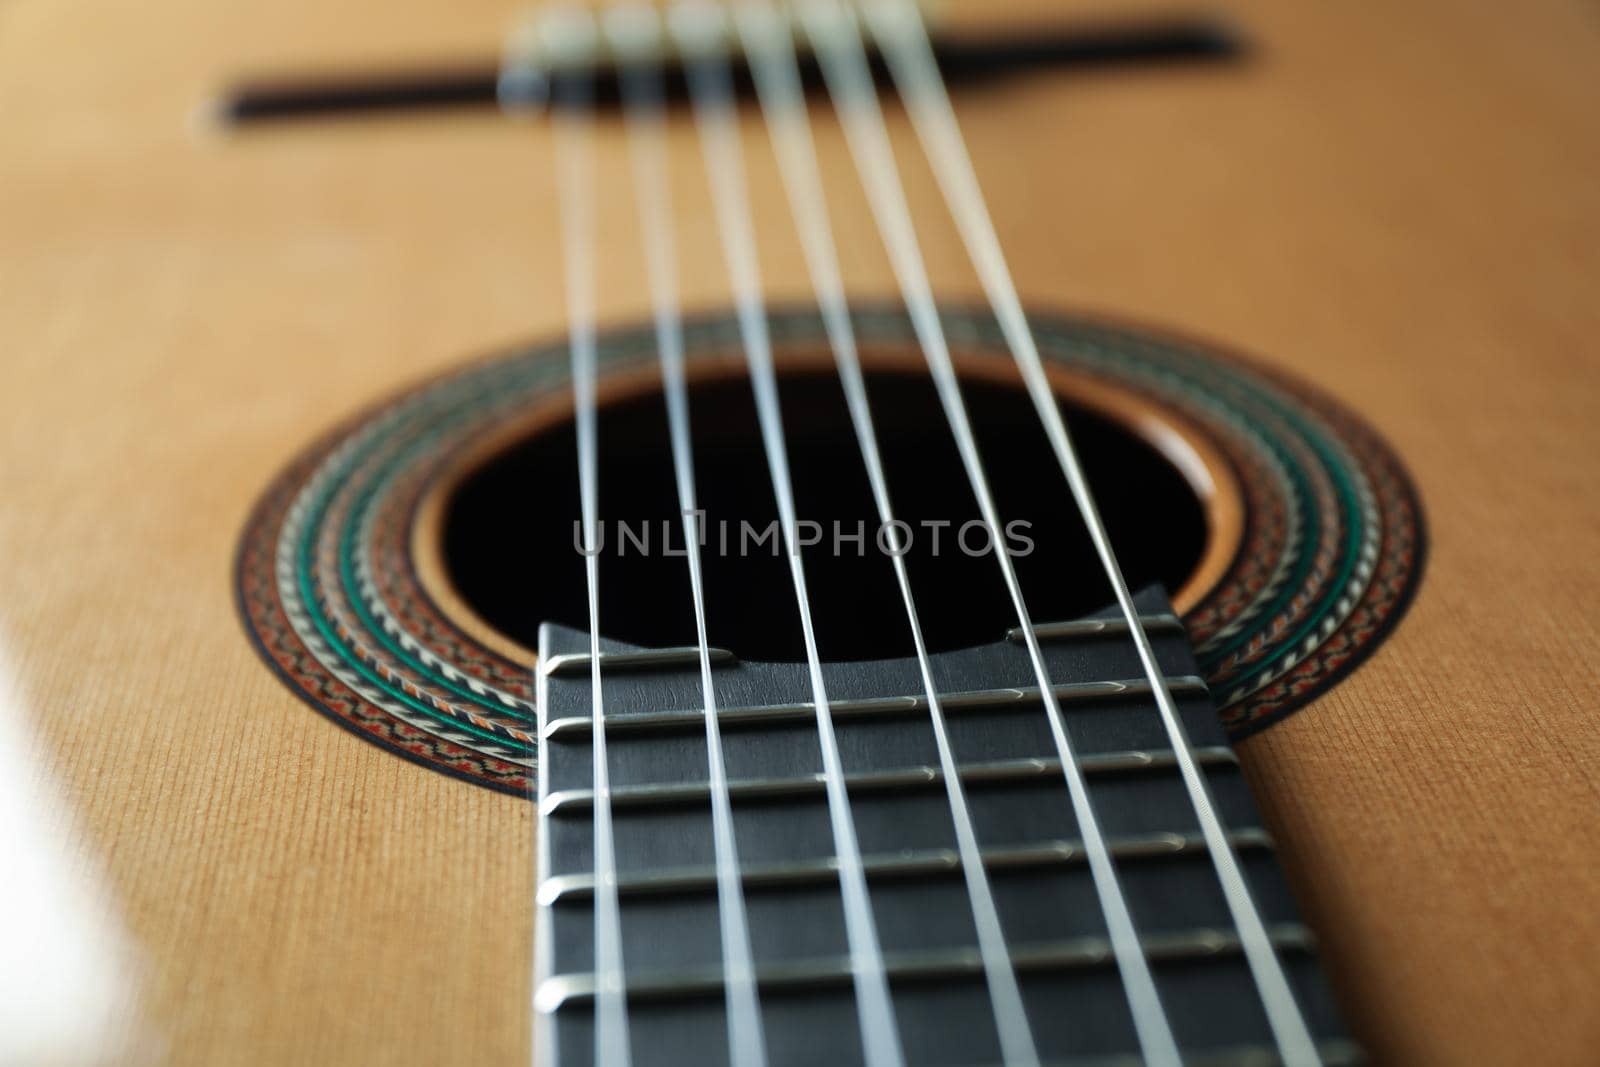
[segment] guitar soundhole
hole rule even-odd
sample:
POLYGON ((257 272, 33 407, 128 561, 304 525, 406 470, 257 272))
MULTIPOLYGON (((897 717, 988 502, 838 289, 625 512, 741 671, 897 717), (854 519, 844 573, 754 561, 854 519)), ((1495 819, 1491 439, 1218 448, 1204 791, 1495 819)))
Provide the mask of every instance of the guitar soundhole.
MULTIPOLYGON (((482 621, 529 649, 543 620, 588 628, 584 567, 577 546, 577 465, 572 422, 560 422, 512 444, 469 473, 452 491, 443 516, 441 554, 454 589, 482 621)), ((813 543, 802 554, 822 658, 840 662, 912 655, 904 607, 879 523, 841 387, 830 367, 784 374, 781 391, 798 515, 813 543)), ((888 483, 910 544, 906 559, 926 640, 935 652, 998 640, 1017 619, 987 536, 977 524, 978 510, 937 396, 926 374, 881 369, 867 377, 888 483)), ((708 640, 749 660, 798 662, 805 656, 788 561, 776 547, 776 506, 747 378, 727 375, 691 385, 697 484, 705 522, 703 557, 708 640)), ((691 597, 663 398, 648 391, 602 405, 599 422, 600 511, 604 519, 600 574, 600 624, 604 636, 645 646, 691 645, 696 642, 691 597)), ((1029 608, 1036 621, 1073 618, 1105 605, 1112 596, 1030 401, 1019 386, 973 378, 963 388, 1029 608)), ((1174 591, 1194 572, 1207 548, 1207 512, 1189 481, 1162 453, 1127 427, 1093 409, 1063 405, 1130 585, 1160 583, 1174 591)))

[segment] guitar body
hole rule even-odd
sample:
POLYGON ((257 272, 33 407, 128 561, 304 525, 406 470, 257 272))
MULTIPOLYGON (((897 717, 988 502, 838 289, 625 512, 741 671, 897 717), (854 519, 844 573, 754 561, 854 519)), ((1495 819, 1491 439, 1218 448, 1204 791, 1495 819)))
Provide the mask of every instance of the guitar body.
MULTIPOLYGON (((0 634, 54 777, 141 953, 140 1016, 174 1063, 528 1062, 535 812, 527 800, 417 767, 314 714, 267 668, 241 626, 232 586, 239 537, 264 487, 310 442, 374 402, 482 354, 565 333, 551 131, 487 113, 288 128, 230 138, 195 132, 184 118, 233 71, 479 49, 505 31, 514 4, 217 6, 174 0, 159 11, 15 0, 0 13, 0 362, 5 504, 0 520, 0 634)), ((1427 570, 1407 615, 1366 662, 1308 706, 1239 743, 1239 754, 1352 1034, 1379 1063, 1581 1063, 1600 1053, 1600 917, 1596 639, 1600 371, 1592 348, 1600 320, 1600 133, 1592 112, 1600 26, 1585 3, 1286 5, 1224 3, 1258 47, 1241 66, 1023 77, 956 94, 956 105, 1024 300, 1216 340, 1360 413, 1402 460, 1428 514, 1427 570)), ((598 126, 600 321, 647 320, 623 127, 598 126)), ((815 127, 839 234, 851 295, 896 295, 836 122, 821 107, 815 127)), ((981 296, 903 115, 888 115, 940 299, 975 305, 981 296)), ((744 126, 758 242, 779 248, 793 225, 755 112, 744 126)), ((691 122, 675 114, 669 131, 678 218, 708 229, 712 215, 691 122)), ((683 302, 695 309, 729 302, 717 241, 683 236, 683 302)), ((1054 18, 1056 4, 951 4, 953 26, 1054 18)), ((764 257, 767 290, 792 302, 811 293, 798 255, 764 257)))

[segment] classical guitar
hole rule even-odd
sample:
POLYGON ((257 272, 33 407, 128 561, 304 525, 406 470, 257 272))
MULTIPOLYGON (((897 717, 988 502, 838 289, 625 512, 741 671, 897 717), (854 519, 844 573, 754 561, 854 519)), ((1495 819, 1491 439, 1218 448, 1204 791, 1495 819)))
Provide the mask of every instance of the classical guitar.
MULTIPOLYGON (((1599 1053, 1594 793, 1593 532, 1592 242, 1600 235, 1600 144, 1581 101, 1600 30, 1572 3, 1511 15, 1416 2, 1380 12, 1232 5, 1219 17, 882 0, 548 6, 520 20, 499 60, 395 66, 403 48, 491 40, 513 12, 258 10, 222 55, 183 35, 103 37, 104 73, 7 112, 10 382, 4 622, 20 688, 88 870, 102 870, 118 1011, 84 1009, 73 1041, 0 1041, 21 1062, 514 1063, 568 1065, 1584 1063, 1599 1053), (329 74, 232 77, 309 60, 298 26, 321 25, 329 74)), ((79 5, 7 11, 0 92, 16 103, 74 32, 109 35, 79 5)))

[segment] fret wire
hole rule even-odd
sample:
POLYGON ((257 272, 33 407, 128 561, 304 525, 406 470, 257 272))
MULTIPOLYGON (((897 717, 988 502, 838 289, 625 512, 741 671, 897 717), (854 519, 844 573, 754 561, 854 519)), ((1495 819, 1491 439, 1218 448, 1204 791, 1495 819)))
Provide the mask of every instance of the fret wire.
MULTIPOLYGON (((608 671, 657 669, 661 667, 698 662, 700 650, 697 646, 655 648, 636 651, 601 653, 602 666, 608 671)), ((1035 624, 1034 632, 1042 640, 1067 640, 1088 637, 1117 637, 1129 634, 1129 624, 1125 618, 1073 620, 1035 624)), ((587 653, 568 653, 555 656, 543 666, 553 674, 586 672, 589 665, 587 653)), ((1175 615, 1170 613, 1142 614, 1140 620, 1146 631, 1182 631, 1182 621, 1175 615)), ((729 650, 713 647, 708 650, 712 663, 725 664, 737 663, 737 657, 729 650)), ((1007 640, 1024 642, 1021 628, 1009 628, 1006 633, 1007 640)), ((840 325, 847 334, 853 351, 853 330, 846 316, 840 325)), ((848 314, 841 304, 840 311, 848 314)))
POLYGON ((712 673, 713 654, 708 641, 699 536, 680 308, 675 282, 676 264, 664 126, 664 86, 658 55, 663 32, 657 13, 645 4, 614 7, 606 17, 608 37, 623 55, 622 90, 634 166, 637 207, 645 240, 646 261, 667 409, 674 474, 683 527, 695 622, 709 778, 730 1065, 763 1067, 768 1059, 757 993, 752 949, 712 673))
MULTIPOLYGON (((701 647, 666 647, 622 652, 602 652, 599 657, 602 669, 607 672, 624 671, 645 671, 683 665, 698 665, 701 658, 701 647)), ((571 674, 588 674, 591 665, 589 653, 567 653, 550 657, 541 667, 551 675, 571 674)), ((714 664, 733 664, 738 660, 730 650, 711 647, 705 650, 707 658, 714 664)))
POLYGON ((736 314, 754 391, 760 427, 798 609, 813 694, 833 834, 840 859, 840 886, 866 1067, 897 1067, 904 1060, 843 774, 842 762, 831 718, 807 591, 780 408, 765 316, 728 60, 705 44, 725 28, 725 13, 709 2, 681 2, 672 7, 668 20, 687 59, 686 71, 709 181, 713 190, 724 253, 735 293, 736 314))
MULTIPOLYGON (((1058 684, 1053 687, 1058 705, 1084 705, 1149 696, 1152 691, 1146 678, 1058 684)), ((926 695, 832 700, 829 707, 835 722, 882 716, 904 716, 921 713, 927 709, 926 695)), ((788 704, 719 707, 717 715, 725 726, 757 728, 768 724, 814 718, 815 706, 808 701, 788 704)), ((1037 687, 952 692, 940 696, 941 711, 970 713, 1042 699, 1037 687)), ((632 712, 609 720, 608 733, 667 731, 701 724, 698 711, 632 712)), ((541 739, 561 741, 587 732, 592 725, 587 717, 575 716, 548 721, 541 731, 541 739)), ((1168 678, 1171 691, 1203 695, 1210 692, 1204 680, 1196 675, 1168 678)))
MULTIPOLYGON (((800 8, 801 17, 816 52, 881 232, 970 483, 994 545, 1000 545, 1000 522, 955 374, 857 25, 837 0, 817 0, 800 8)), ((1141 1049, 1149 1062, 1164 1067, 1179 1067, 1182 1061, 1113 863, 1108 852, 1053 691, 1012 561, 1004 550, 995 554, 1025 638, 1045 703, 1073 812, 1086 842, 1093 879, 1141 1049)))
MULTIPOLYGON (((1116 963, 1109 939, 1093 936, 1030 943, 1014 947, 1012 956, 1016 969, 1030 972, 1093 968, 1116 963)), ((1241 953, 1241 943, 1236 929, 1203 927, 1146 936, 1141 947, 1142 956, 1151 961, 1204 960, 1241 953)), ((886 956, 886 969, 896 981, 907 982, 959 978, 983 973, 979 954, 968 948, 898 951, 886 956)), ((771 962, 757 969, 757 983, 775 992, 835 985, 851 979, 846 957, 771 962)), ((713 994, 720 986, 720 969, 698 967, 641 977, 635 985, 637 997, 654 999, 681 998, 713 994)), ((536 992, 536 1004, 541 1012, 556 1012, 571 1003, 583 1003, 592 998, 593 976, 579 972, 553 976, 536 992)), ((1268 929, 1269 942, 1285 949, 1314 951, 1315 933, 1302 923, 1278 923, 1268 929)))
POLYGON ((1251 973, 1284 1062, 1294 1065, 1319 1063, 1316 1044, 1265 932, 1264 921, 1230 847, 1207 784, 1189 756, 1190 744, 1185 727, 1164 685, 1151 643, 1142 625, 1050 386, 936 61, 919 10, 911 0, 871 0, 863 9, 906 107, 1029 392, 1112 587, 1147 675, 1191 800, 1208 843, 1232 918, 1238 928, 1251 973))
MULTIPOLYGON (((965 764, 956 768, 959 778, 976 783, 1000 783, 1050 777, 1065 771, 1061 760, 1030 757, 965 764)), ((1165 770, 1179 765, 1175 754, 1169 751, 1123 750, 1076 757, 1079 772, 1083 776, 1165 770)), ((708 785, 692 781, 622 786, 610 792, 612 806, 627 807, 655 804, 697 803, 707 795, 708 785)), ((886 791, 938 784, 946 780, 941 767, 925 765, 885 771, 845 773, 843 782, 854 791, 886 791)), ((731 796, 769 798, 804 795, 826 789, 829 777, 825 773, 761 779, 734 779, 727 783, 731 796)), ((592 791, 569 789, 548 794, 545 802, 547 814, 585 808, 593 799, 592 791)), ((1201 766, 1235 766, 1238 756, 1226 745, 1193 749, 1194 757, 1201 766)))
MULTIPOLYGON (((594 1051, 595 1063, 628 1067, 632 1063, 611 810, 599 641, 598 479, 596 437, 596 381, 593 124, 592 120, 593 74, 588 71, 556 78, 556 133, 575 410, 581 513, 588 607, 594 793, 593 848, 597 870, 597 899, 594 918, 597 994, 594 1051)), ((579 47, 594 40, 595 28, 589 16, 575 8, 556 15, 555 29, 570 35, 579 47)))
MULTIPOLYGON (((1070 640, 1088 638, 1113 638, 1127 635, 1130 625, 1124 618, 1109 619, 1091 619, 1036 623, 1033 628, 1035 636, 1042 641, 1070 640)), ((1140 622, 1148 632, 1184 632, 1182 620, 1170 613, 1140 615, 1140 622)), ((1007 629, 1006 638, 1011 641, 1025 643, 1025 636, 1021 627, 1007 629)))
MULTIPOLYGON (((1084 863, 1082 840, 1058 839, 1023 845, 984 848, 979 859, 987 871, 1024 870, 1084 863)), ((862 863, 869 879, 911 878, 959 872, 964 861, 958 852, 941 848, 865 854, 862 863)), ((780 889, 820 884, 837 879, 837 863, 832 857, 813 860, 744 864, 741 869, 742 882, 750 889, 780 889)), ((625 895, 667 895, 694 892, 717 886, 718 868, 699 865, 656 869, 618 876, 619 892, 625 895)), ((1203 835, 1160 832, 1108 838, 1108 850, 1118 859, 1143 860, 1190 855, 1208 848, 1203 835)), ((569 874, 543 880, 538 891, 540 903, 548 905, 570 900, 588 900, 593 896, 593 875, 569 874)), ((1235 849, 1270 850, 1273 846, 1271 836, 1261 827, 1230 830, 1229 839, 1235 849)))
MULTIPOLYGON (((855 342, 799 74, 792 31, 768 2, 741 4, 736 17, 791 206, 862 456, 881 528, 895 529, 895 519, 855 342)), ((1006 1064, 1037 1067, 1039 1058, 979 847, 962 780, 958 771, 902 552, 890 556, 909 624, 951 814, 1002 1057, 1006 1064)))

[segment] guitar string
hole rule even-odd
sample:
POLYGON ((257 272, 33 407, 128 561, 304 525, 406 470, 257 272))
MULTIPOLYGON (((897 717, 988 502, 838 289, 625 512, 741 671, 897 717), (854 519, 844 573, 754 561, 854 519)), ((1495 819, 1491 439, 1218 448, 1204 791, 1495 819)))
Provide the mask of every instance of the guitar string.
POLYGON ((1020 624, 1040 690, 1101 908, 1139 1042, 1147 1064, 1178 1067, 1181 1058, 1090 798, 1084 776, 1075 755, 1013 564, 1001 540, 1002 526, 957 381, 856 21, 837 0, 817 0, 798 9, 844 129, 947 418, 956 439, 965 472, 989 532, 992 546, 1020 624))
MULTIPOLYGON (((552 88, 557 149, 578 456, 580 505, 588 606, 594 802, 593 858, 596 872, 594 926, 596 992, 594 1046, 595 1063, 612 1067, 631 1067, 631 1051, 622 951, 622 937, 613 833, 599 638, 598 466, 596 444, 596 383, 593 120, 593 70, 586 69, 557 76, 552 88)), ((552 29, 571 38, 575 50, 592 43, 596 32, 591 18, 579 9, 546 15, 552 29)))
POLYGON ((737 845, 707 637, 696 484, 694 475, 679 299, 675 283, 676 265, 664 127, 664 85, 659 57, 662 37, 659 15, 645 4, 626 4, 608 10, 604 24, 608 39, 623 57, 621 80, 634 171, 637 208, 641 223, 667 409, 675 481, 684 530, 686 556, 692 595, 704 710, 730 1065, 760 1067, 767 1062, 737 845))
POLYGON ((1129 628, 1214 865, 1280 1054, 1287 1065, 1320 1064, 1320 1057, 1219 816, 1208 785, 1193 756, 1192 747, 1133 601, 1043 368, 1042 362, 932 51, 920 12, 911 0, 871 0, 865 5, 866 16, 918 135, 1026 385, 1129 628))
MULTIPOLYGON (((554 975, 554 918, 549 908, 537 906, 533 936, 533 1032, 530 1044, 531 1062, 534 1066, 557 1063, 559 1055, 556 1029, 549 1017, 541 1018, 539 995, 542 985, 554 975)), ((500 106, 508 116, 515 117, 523 112, 527 103, 523 90, 524 42, 514 35, 507 43, 497 87, 500 106)), ((552 853, 546 804, 550 791, 549 779, 541 760, 536 783, 536 811, 539 817, 536 831, 535 886, 542 886, 552 871, 552 853)), ((549 719, 548 674, 540 663, 537 673, 537 736, 541 737, 549 719)), ((527 37, 531 24, 521 34, 527 37)), ((565 210, 558 212, 565 220, 565 210)))
POLYGON ((764 446, 804 640, 823 765, 828 810, 838 863, 848 950, 866 1067, 891 1067, 904 1061, 852 813, 817 646, 799 543, 792 486, 766 320, 728 60, 717 48, 726 27, 724 11, 709 2, 686 2, 675 5, 668 16, 675 39, 685 56, 691 97, 735 299, 737 319, 750 373, 764 446))
MULTIPOLYGON (((894 75, 911 108, 924 143, 1007 335, 1008 343, 1022 366, 1037 407, 1049 431, 1055 451, 1086 519, 1098 550, 1118 592, 1118 600, 1129 621, 1143 663, 1150 674, 1159 704, 1243 941, 1249 933, 1249 919, 1253 918, 1268 960, 1264 967, 1258 958, 1249 958, 1286 1062, 1317 1062, 1315 1047, 1307 1033, 1304 1034, 1304 1048, 1296 1048, 1287 1042, 1285 1020, 1281 1017, 1285 1005, 1277 1005, 1278 1015, 1263 982, 1263 973, 1269 978, 1275 973, 1282 994, 1287 997, 1288 1037, 1296 1023, 1303 1032, 1305 1027, 1249 893, 1223 834, 1203 778, 1200 778, 1192 760, 1186 732, 1173 706, 1090 499, 1063 423, 1044 382, 1041 366, 981 197, 962 199, 961 193, 978 193, 968 157, 954 125, 954 117, 942 85, 937 78, 937 70, 926 47, 926 37, 908 46, 900 35, 886 31, 884 27, 903 26, 905 15, 895 12, 892 16, 879 13, 871 20, 882 47, 890 55, 894 75), (919 42, 924 53, 922 56, 910 50, 919 42), (965 175, 952 162, 965 163, 965 175), (1239 894, 1242 893, 1244 908, 1240 906, 1239 894), (906 91, 910 85, 916 92, 906 91), (1043 383, 1042 391, 1035 383, 1043 383), (1227 856, 1220 859, 1219 851, 1227 856)), ((573 358, 575 390, 579 394, 580 489, 585 505, 585 542, 588 549, 594 547, 594 487, 597 484, 593 465, 593 326, 591 309, 587 332, 579 328, 580 315, 574 314, 573 358), (589 416, 587 453, 588 463, 585 463, 583 394, 587 392, 589 416), (587 383, 585 388, 585 367, 587 365, 587 383)), ((591 677, 596 725, 596 853, 602 852, 602 840, 609 846, 609 783, 607 782, 604 755, 602 703, 600 698, 599 659, 598 659, 598 571, 594 553, 587 553, 591 619, 591 677)), ((601 1062, 612 1062, 605 1057, 605 1003, 608 984, 618 1000, 622 1000, 620 940, 615 944, 616 965, 611 974, 612 982, 606 982, 606 967, 601 964, 598 975, 597 1013, 603 1018, 597 1028, 596 1053, 601 1062)), ((603 903, 597 908, 596 955, 602 959, 610 954, 605 950, 607 937, 599 912, 605 910, 603 903)), ((814 649, 814 640, 809 631, 809 612, 802 606, 803 629, 807 630, 815 682, 821 684, 814 649)), ((791 530, 784 530, 797 571, 797 594, 804 600, 803 574, 798 572, 798 555, 794 552, 791 530)), ((602 888, 609 879, 613 909, 615 911, 615 872, 613 867, 608 880, 603 870, 596 871, 602 888)), ((1024 633, 1030 640, 1030 654, 1038 662, 1036 637, 1025 617, 1024 633)), ((572 232, 576 227, 565 225, 568 234, 569 273, 577 273, 574 269, 572 232)), ((577 297, 578 285, 569 286, 569 305, 575 310, 582 302, 577 297)), ((622 1057, 626 1057, 626 1020, 622 1019, 622 1057)), ((921 20, 913 8, 909 17, 921 34, 921 20)), ((989 519, 992 538, 999 528, 992 516, 989 519)), ((575 184, 570 176, 572 168, 567 168, 569 191, 575 184)), ((830 75, 830 87, 839 96, 833 84, 836 74, 830 75)), ((864 57, 857 55, 865 76, 864 57)), ((726 89, 726 69, 721 72, 726 89)), ((731 112, 731 91, 727 92, 731 112)), ((876 112, 876 99, 870 100, 876 112)), ((881 112, 876 115, 881 126, 881 112)), ((912 235, 912 251, 916 251, 912 235)), ((949 354, 943 353, 946 364, 949 354)), ((859 40, 854 41, 859 52, 859 40)), ((898 187, 898 177, 892 174, 898 187)), ((701 107, 697 97, 697 111, 701 107)))
MULTIPOLYGON (((851 322, 799 73, 791 27, 766 0, 752 0, 735 8, 735 19, 769 129, 825 327, 836 362, 881 526, 893 530, 895 519, 851 322)), ((903 554, 890 553, 911 632, 948 799, 1004 1064, 1036 1067, 1040 1062, 976 835, 968 802, 951 744, 903 554)))

